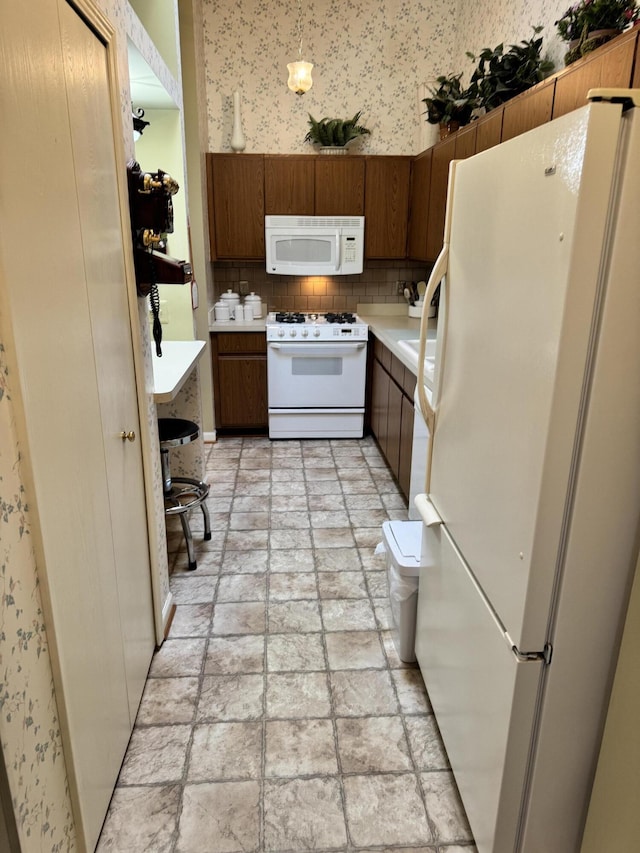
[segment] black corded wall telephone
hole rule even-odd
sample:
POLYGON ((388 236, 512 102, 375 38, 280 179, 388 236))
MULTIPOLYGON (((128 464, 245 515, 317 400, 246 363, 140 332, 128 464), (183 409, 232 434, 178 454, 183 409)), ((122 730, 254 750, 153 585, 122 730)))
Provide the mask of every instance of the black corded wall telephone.
POLYGON ((162 253, 164 235, 173 232, 173 213, 172 196, 178 192, 180 186, 170 175, 159 169, 156 173, 143 172, 136 160, 130 160, 127 166, 130 212, 137 292, 141 296, 149 295, 153 317, 153 333, 157 355, 161 356, 162 330, 159 317, 159 300, 157 283, 182 284, 189 283, 192 279, 191 265, 187 262, 172 258, 162 253))

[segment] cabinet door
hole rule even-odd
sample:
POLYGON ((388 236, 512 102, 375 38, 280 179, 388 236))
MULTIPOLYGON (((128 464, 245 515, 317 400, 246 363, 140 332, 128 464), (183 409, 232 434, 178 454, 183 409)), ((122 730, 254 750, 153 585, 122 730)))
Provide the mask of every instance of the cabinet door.
POLYGON ((413 162, 411 171, 410 202, 407 255, 410 259, 428 261, 427 250, 428 213, 433 149, 428 149, 417 156, 413 162))
POLYGON ((392 471, 397 478, 399 474, 400 446, 400 439, 403 395, 401 390, 397 384, 391 380, 389 384, 387 430, 387 448, 386 453, 387 461, 392 471))
POLYGON ((539 84, 530 91, 519 96, 505 105, 502 129, 502 141, 505 141, 543 124, 551 120, 552 114, 555 79, 539 84))
POLYGON ((266 427, 268 423, 267 400, 267 367, 266 358, 237 355, 220 357, 216 365, 219 392, 216 398, 216 426, 223 428, 259 428, 266 427))
POLYGON ((456 133, 455 138, 455 159, 465 159, 476 154, 476 124, 474 123, 463 128, 456 133))
POLYGON ((414 408, 413 401, 408 397, 403 395, 401 409, 401 421, 400 440, 398 481, 401 489, 405 497, 409 498, 411 470, 413 436, 414 422, 414 408))
POLYGON ((264 155, 210 154, 207 157, 209 188, 209 206, 211 253, 213 259, 261 259, 265 257, 264 231, 264 155))
POLYGON ((383 454, 386 458, 388 437, 387 422, 389 388, 390 380, 389 376, 378 361, 374 359, 372 374, 372 402, 371 425, 373 433, 378 443, 383 454))
POLYGON ((404 258, 406 254, 410 175, 410 157, 368 156, 365 162, 365 258, 404 258))
POLYGON ((504 107, 499 107, 494 109, 485 116, 478 120, 476 131, 476 153, 486 150, 499 144, 501 140, 502 126, 504 107))
POLYGON ((265 173, 264 177, 265 187, 265 215, 313 215, 315 210, 314 201, 314 157, 307 155, 265 155, 264 161, 265 173))
POLYGON ((631 84, 635 48, 637 37, 637 30, 632 30, 604 45, 586 57, 573 64, 556 79, 553 118, 559 117, 587 103, 586 97, 589 89, 601 87, 612 88, 628 88, 631 84))
POLYGON ((365 162, 363 157, 348 155, 343 156, 319 155, 315 160, 315 214, 323 216, 338 216, 343 215, 360 216, 364 215, 365 162))
POLYGON ((444 231, 444 225, 449 165, 454 156, 455 150, 455 136, 439 142, 433 149, 433 155, 429 204, 427 244, 427 255, 429 260, 435 260, 441 250, 444 231))

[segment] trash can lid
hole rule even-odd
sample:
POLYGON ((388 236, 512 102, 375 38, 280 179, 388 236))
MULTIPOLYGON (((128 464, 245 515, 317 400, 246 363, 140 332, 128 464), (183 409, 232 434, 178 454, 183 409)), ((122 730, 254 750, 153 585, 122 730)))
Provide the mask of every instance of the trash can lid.
POLYGON ((421 559, 422 537, 422 521, 385 521, 382 526, 383 538, 386 546, 392 553, 394 560, 402 574, 406 576, 418 576, 422 563, 421 559))

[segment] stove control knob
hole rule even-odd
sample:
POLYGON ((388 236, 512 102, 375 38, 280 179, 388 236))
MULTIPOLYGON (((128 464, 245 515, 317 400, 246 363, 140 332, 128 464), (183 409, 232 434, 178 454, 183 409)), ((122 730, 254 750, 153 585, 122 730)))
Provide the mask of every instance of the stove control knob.
POLYGON ((301 333, 303 337, 307 337, 309 335, 309 331, 306 327, 302 329, 301 333))
POLYGON ((279 337, 284 337, 285 333, 285 332, 284 328, 278 328, 277 333, 279 337))
POLYGON ((315 327, 313 333, 315 337, 319 337, 321 333, 319 328, 317 327, 315 327))
POLYGON ((295 328, 291 328, 289 333, 292 338, 296 337, 297 331, 295 328))

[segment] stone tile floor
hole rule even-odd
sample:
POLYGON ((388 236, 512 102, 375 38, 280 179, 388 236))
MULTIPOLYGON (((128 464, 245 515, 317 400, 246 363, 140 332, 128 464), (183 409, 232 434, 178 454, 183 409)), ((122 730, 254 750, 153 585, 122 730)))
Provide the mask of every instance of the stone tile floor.
POLYGON ((221 439, 207 451, 207 476, 212 489, 209 500, 213 535, 210 542, 201 542, 202 518, 197 509, 191 519, 198 550, 198 570, 186 572, 186 554, 179 526, 169 531, 171 587, 178 608, 167 640, 154 657, 136 723, 98 848, 99 853, 218 853, 374 850, 401 853, 475 853, 473 841, 418 668, 401 662, 394 649, 387 605, 384 557, 373 554, 385 519, 406 518, 406 504, 372 439, 287 441, 221 439))

